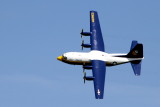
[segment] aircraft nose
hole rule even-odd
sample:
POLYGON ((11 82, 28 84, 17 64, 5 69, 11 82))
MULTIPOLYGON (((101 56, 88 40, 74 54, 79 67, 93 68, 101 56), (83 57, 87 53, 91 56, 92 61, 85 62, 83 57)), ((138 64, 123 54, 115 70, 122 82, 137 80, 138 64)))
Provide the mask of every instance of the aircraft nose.
POLYGON ((58 59, 56 60, 58 60, 62 61, 63 57, 64 56, 60 56, 56 58, 58 59))

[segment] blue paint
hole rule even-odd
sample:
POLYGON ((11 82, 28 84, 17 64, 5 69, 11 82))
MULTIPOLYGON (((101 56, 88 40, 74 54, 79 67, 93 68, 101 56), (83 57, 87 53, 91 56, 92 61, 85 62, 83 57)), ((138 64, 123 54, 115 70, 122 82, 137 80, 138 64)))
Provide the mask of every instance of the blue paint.
POLYGON ((104 42, 103 41, 101 29, 99 21, 98 14, 96 11, 90 11, 90 30, 91 34, 90 39, 91 46, 91 50, 97 50, 105 52, 103 51, 105 51, 104 46, 104 42))
POLYGON ((104 61, 96 60, 92 60, 92 71, 94 79, 93 82, 94 80, 94 84, 95 98, 98 99, 103 99, 104 92, 105 78, 106 69, 105 62, 104 61), (98 93, 98 89, 99 91, 101 93, 98 93))
MULTIPOLYGON (((130 52, 131 53, 133 52, 131 51, 137 50, 139 52, 136 56, 130 55, 128 56, 135 57, 141 57, 139 58, 143 57, 143 45, 138 43, 137 41, 133 40, 131 45, 130 52)), ((140 60, 135 61, 131 62, 131 65, 133 69, 135 75, 138 76, 141 74, 141 65, 142 61, 140 60)))
MULTIPOLYGON (((92 60, 92 71, 94 79, 93 81, 94 83, 95 98, 98 99, 103 99, 104 92, 105 76, 106 69, 106 65, 104 61, 96 60, 92 60)), ((104 46, 104 45, 101 29, 99 21, 98 15, 96 11, 90 11, 90 30, 91 34, 90 36, 91 50, 105 51, 104 46)))
POLYGON ((137 64, 135 64, 131 63, 131 65, 133 69, 135 75, 138 76, 141 74, 141 65, 142 61, 141 61, 137 64))
POLYGON ((131 50, 139 43, 135 40, 133 40, 131 44, 131 46, 130 50, 131 50))

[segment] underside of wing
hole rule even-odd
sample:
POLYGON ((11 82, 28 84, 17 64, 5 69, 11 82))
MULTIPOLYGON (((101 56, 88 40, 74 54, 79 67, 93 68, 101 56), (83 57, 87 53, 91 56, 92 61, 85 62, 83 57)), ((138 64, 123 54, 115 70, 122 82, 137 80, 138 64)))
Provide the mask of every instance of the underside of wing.
POLYGON ((102 34, 100 25, 98 15, 99 14, 95 11, 90 11, 90 29, 91 35, 90 36, 91 50, 94 50, 105 51, 104 46, 104 44, 102 34))
POLYGON ((96 60, 92 60, 92 69, 94 80, 93 79, 94 84, 95 98, 98 99, 103 99, 104 89, 105 79, 105 75, 106 71, 105 62, 104 61, 96 60))

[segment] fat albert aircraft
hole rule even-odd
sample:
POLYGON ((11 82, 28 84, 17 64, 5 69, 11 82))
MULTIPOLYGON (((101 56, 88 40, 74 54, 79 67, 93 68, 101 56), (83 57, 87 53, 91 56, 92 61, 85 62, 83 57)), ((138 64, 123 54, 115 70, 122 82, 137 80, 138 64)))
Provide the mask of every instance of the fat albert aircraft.
POLYGON ((90 44, 85 44, 83 40, 82 43, 82 50, 83 48, 83 47, 88 48, 92 49, 91 50, 90 52, 69 52, 65 53, 61 56, 57 57, 57 59, 61 61, 69 64, 78 65, 82 65, 84 71, 84 69, 91 69, 93 75, 91 76, 86 76, 86 73, 84 72, 84 76, 83 78, 85 83, 85 80, 92 80, 94 83, 95 98, 98 99, 103 99, 104 90, 105 80, 106 66, 113 66, 130 62, 133 69, 135 75, 140 75, 141 69, 141 61, 144 57, 143 56, 143 45, 134 40, 131 45, 130 52, 126 54, 113 54, 105 53, 105 49, 101 31, 100 25, 98 17, 98 13, 95 11, 90 11, 90 32, 83 32, 83 30, 82 28, 81 36, 90 36, 90 44))

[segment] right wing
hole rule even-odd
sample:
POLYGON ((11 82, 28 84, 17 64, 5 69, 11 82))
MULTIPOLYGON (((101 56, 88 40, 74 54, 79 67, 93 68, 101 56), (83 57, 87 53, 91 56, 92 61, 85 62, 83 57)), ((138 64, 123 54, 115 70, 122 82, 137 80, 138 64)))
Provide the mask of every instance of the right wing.
POLYGON ((94 79, 93 80, 94 84, 95 98, 98 99, 103 99, 104 90, 105 80, 106 66, 105 62, 104 61, 96 60, 92 60, 92 71, 94 79))

